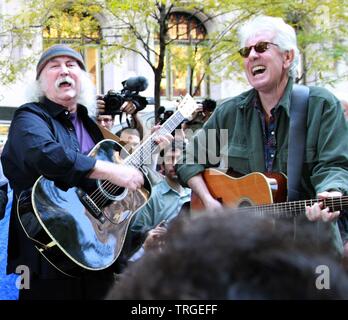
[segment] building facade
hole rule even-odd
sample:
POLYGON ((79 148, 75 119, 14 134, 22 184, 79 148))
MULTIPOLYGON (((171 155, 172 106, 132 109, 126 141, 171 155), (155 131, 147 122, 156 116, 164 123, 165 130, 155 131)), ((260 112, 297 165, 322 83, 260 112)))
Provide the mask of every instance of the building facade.
MULTIPOLYGON (((148 81, 148 88, 140 94, 147 97, 154 97, 154 74, 151 68, 139 54, 129 51, 121 57, 108 62, 104 60, 104 53, 98 44, 102 41, 111 44, 119 39, 119 35, 125 26, 114 17, 102 12, 92 17, 94 27, 90 30, 81 30, 81 24, 78 16, 73 14, 67 10, 57 19, 50 17, 43 24, 31 26, 31 31, 34 35, 29 44, 9 47, 4 45, 12 35, 6 33, 6 28, 2 26, 3 31, 0 35, 0 45, 3 56, 7 56, 15 61, 27 57, 32 57, 34 62, 23 67, 21 76, 14 83, 6 84, 1 80, 0 85, 0 144, 5 140, 14 109, 28 100, 27 84, 35 79, 35 65, 43 50, 54 43, 64 43, 75 45, 82 41, 84 36, 89 42, 81 52, 85 59, 88 70, 92 76, 99 94, 105 94, 109 89, 122 90, 122 81, 134 76, 145 76, 148 81), (65 23, 73 26, 69 32, 63 29, 65 23)), ((207 97, 217 100, 238 94, 247 88, 246 83, 237 82, 233 76, 227 79, 215 74, 220 81, 212 80, 203 73, 206 67, 202 62, 196 63, 194 72, 189 64, 180 63, 180 57, 184 58, 189 54, 192 47, 196 50, 197 60, 199 60, 200 44, 204 39, 209 38, 209 34, 216 32, 223 23, 224 15, 212 20, 207 19, 202 13, 196 15, 177 9, 171 15, 169 35, 173 41, 170 51, 167 51, 161 89, 161 104, 166 108, 173 106, 177 97, 189 92, 194 92, 194 96, 199 100, 207 97)), ((0 0, 0 11, 2 15, 10 13, 15 14, 23 10, 21 1, 14 0, 8 1, 0 0)), ((348 100, 346 83, 342 82, 330 88, 340 99, 348 100)), ((153 112, 153 106, 148 106, 148 111, 153 112)), ((156 47, 156 39, 151 39, 156 47)))

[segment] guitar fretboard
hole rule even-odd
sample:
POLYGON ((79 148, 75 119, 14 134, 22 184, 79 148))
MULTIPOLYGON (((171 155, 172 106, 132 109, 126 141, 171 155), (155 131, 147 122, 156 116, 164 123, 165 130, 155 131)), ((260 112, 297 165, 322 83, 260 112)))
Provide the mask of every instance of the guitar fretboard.
POLYGON ((295 201, 289 202, 269 204, 265 205, 261 205, 249 207, 239 208, 241 211, 251 212, 251 211, 257 215, 268 215, 273 216, 277 218, 289 218, 300 215, 305 213, 305 206, 311 206, 318 202, 322 202, 323 204, 322 208, 329 207, 331 211, 338 211, 348 207, 348 196, 341 196, 343 197, 338 197, 322 199, 315 199, 295 201))
POLYGON ((161 135, 170 134, 185 118, 179 110, 177 110, 162 126, 159 130, 155 132, 144 141, 141 146, 136 149, 125 161, 125 164, 131 165, 137 168, 141 167, 150 158, 154 151, 159 145, 154 141, 156 137, 161 135))

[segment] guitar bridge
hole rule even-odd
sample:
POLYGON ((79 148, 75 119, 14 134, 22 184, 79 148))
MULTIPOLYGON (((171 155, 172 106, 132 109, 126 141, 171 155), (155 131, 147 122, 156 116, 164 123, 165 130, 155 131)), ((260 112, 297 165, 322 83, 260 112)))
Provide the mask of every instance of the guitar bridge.
POLYGON ((81 190, 77 190, 77 194, 81 202, 85 207, 91 215, 97 219, 102 223, 106 222, 105 221, 105 218, 102 211, 94 202, 89 195, 81 190))

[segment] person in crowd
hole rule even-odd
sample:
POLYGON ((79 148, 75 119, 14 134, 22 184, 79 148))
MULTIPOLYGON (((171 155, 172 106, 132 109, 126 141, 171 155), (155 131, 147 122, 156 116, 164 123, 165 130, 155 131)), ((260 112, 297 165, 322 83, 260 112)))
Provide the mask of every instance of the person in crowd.
POLYGON ((108 131, 112 131, 113 125, 114 127, 115 116, 113 115, 106 115, 98 114, 96 118, 97 123, 103 127, 104 128, 110 130, 108 131))
POLYGON ((188 121, 184 121, 182 124, 182 128, 186 133, 188 129, 192 131, 192 133, 190 134, 185 133, 191 137, 193 132, 194 133, 199 129, 201 129, 205 122, 209 119, 211 115, 214 111, 216 107, 216 101, 212 99, 204 99, 199 105, 199 106, 193 115, 193 116, 192 120, 188 121))
MULTIPOLYGON (((202 174, 206 168, 219 165, 219 159, 227 162, 226 167, 242 175, 254 172, 280 172, 287 173, 290 98, 298 70, 299 54, 295 30, 280 18, 267 16, 257 16, 245 23, 238 31, 241 47, 239 51, 243 61, 246 76, 252 89, 232 98, 222 101, 189 146, 184 158, 177 167, 177 172, 183 184, 189 186, 198 196, 207 209, 222 209, 222 204, 210 194, 202 174), (220 140, 221 129, 228 129, 226 139, 220 140), (187 159, 194 160, 188 163, 187 159), (199 159, 208 159, 200 162, 199 159)), ((348 193, 348 128, 338 99, 326 89, 318 87, 310 87, 306 123, 305 153, 301 181, 301 198, 305 199, 339 197, 348 193)), ((326 208, 321 201, 305 207, 303 214, 311 221, 329 221, 335 250, 342 254, 342 242, 336 221, 340 211, 326 208)), ((297 225, 303 219, 297 219, 297 225)))
MULTIPOLYGON (((66 45, 59 44, 50 47, 42 53, 36 67, 36 98, 18 108, 15 113, 1 159, 4 171, 14 193, 14 198, 10 221, 9 233, 7 273, 15 273, 18 266, 23 265, 30 269, 30 289, 20 290, 19 299, 97 299, 102 297, 114 278, 114 266, 97 272, 85 273, 77 278, 68 277, 59 271, 46 260, 35 247, 35 243, 27 237, 17 216, 17 199, 22 192, 30 189, 41 175, 48 179, 53 180, 58 187, 64 190, 73 187, 83 187, 94 179, 106 180, 114 184, 132 191, 136 190, 144 184, 144 178, 141 172, 133 166, 100 160, 87 156, 95 144, 103 139, 100 129, 89 115, 93 115, 96 109, 95 88, 86 71, 86 67, 82 57, 78 52, 66 45)), ((162 141, 160 136, 158 142, 162 141)))
POLYGON ((140 145, 141 141, 140 135, 139 131, 135 128, 126 128, 128 127, 124 128, 119 132, 116 134, 120 137, 120 141, 126 146, 126 149, 131 152, 133 151, 140 145))
POLYGON ((297 241, 291 241, 283 234, 292 233, 292 224, 283 219, 274 229, 273 220, 266 217, 255 216, 246 212, 227 208, 218 215, 214 210, 175 221, 170 227, 165 237, 166 244, 161 251, 150 251, 127 269, 118 282, 112 287, 106 299, 171 300, 255 300, 324 299, 332 300, 348 298, 348 282, 347 273, 342 267, 336 256, 329 253, 330 239, 327 233, 322 233, 320 238, 321 246, 313 246, 311 242, 318 241, 317 234, 309 224, 305 225, 297 241))
MULTIPOLYGON (((143 235, 144 242, 141 250, 157 249, 161 247, 163 243, 161 240, 165 234, 169 223, 179 215, 185 211, 190 201, 191 191, 189 188, 185 188, 180 185, 175 169, 175 165, 184 150, 184 144, 176 144, 174 139, 169 148, 162 150, 160 160, 165 178, 155 185, 153 188, 151 197, 149 201, 137 214, 130 229, 143 235)), ((139 251, 136 256, 140 256, 139 251)))
MULTIPOLYGON (((144 131, 143 125, 141 120, 138 114, 138 109, 135 104, 131 101, 125 101, 120 108, 120 112, 126 114, 126 116, 130 116, 132 120, 127 119, 128 128, 135 129, 139 132, 140 136, 140 140, 143 139, 144 131)), ((113 127, 115 124, 115 114, 109 114, 105 107, 105 101, 103 100, 104 96, 102 95, 97 95, 97 108, 98 112, 96 117, 97 123, 112 132, 113 127)), ((145 108, 144 102, 147 100, 141 99, 137 102, 141 109, 145 108)))

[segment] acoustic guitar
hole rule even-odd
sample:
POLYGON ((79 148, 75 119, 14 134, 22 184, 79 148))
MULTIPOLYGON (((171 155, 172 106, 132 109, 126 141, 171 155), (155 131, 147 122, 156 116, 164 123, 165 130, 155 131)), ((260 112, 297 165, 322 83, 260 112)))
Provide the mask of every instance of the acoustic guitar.
POLYGON ((91 151, 89 156, 98 160, 127 164, 142 170, 145 182, 143 188, 133 191, 115 185, 108 181, 90 179, 91 185, 84 189, 75 187, 64 191, 56 185, 54 181, 48 179, 43 176, 39 177, 31 189, 23 192, 19 196, 17 213, 21 224, 28 237, 34 241, 36 247, 47 260, 63 273, 72 276, 77 276, 83 271, 97 271, 107 268, 117 260, 122 249, 131 219, 147 202, 151 195, 151 184, 146 174, 146 169, 143 165, 150 159, 153 152, 158 146, 154 140, 155 136, 171 133, 184 119, 190 118, 197 106, 193 98, 187 94, 180 103, 175 113, 162 125, 160 129, 145 140, 131 155, 118 143, 113 140, 106 139, 98 143, 91 151))
MULTIPOLYGON (((234 208, 239 208, 239 210, 262 215, 269 215, 278 218, 289 218, 305 213, 305 206, 311 206, 317 202, 323 202, 324 207, 328 207, 333 211, 341 210, 348 207, 348 196, 320 199, 314 199, 286 202, 287 197, 286 193, 287 177, 281 173, 263 173, 255 172, 239 177, 233 177, 215 169, 208 169, 201 173, 208 189, 213 197, 227 207, 234 208)), ((192 192, 191 201, 191 208, 194 212, 204 210, 204 206, 198 195, 192 192)))

